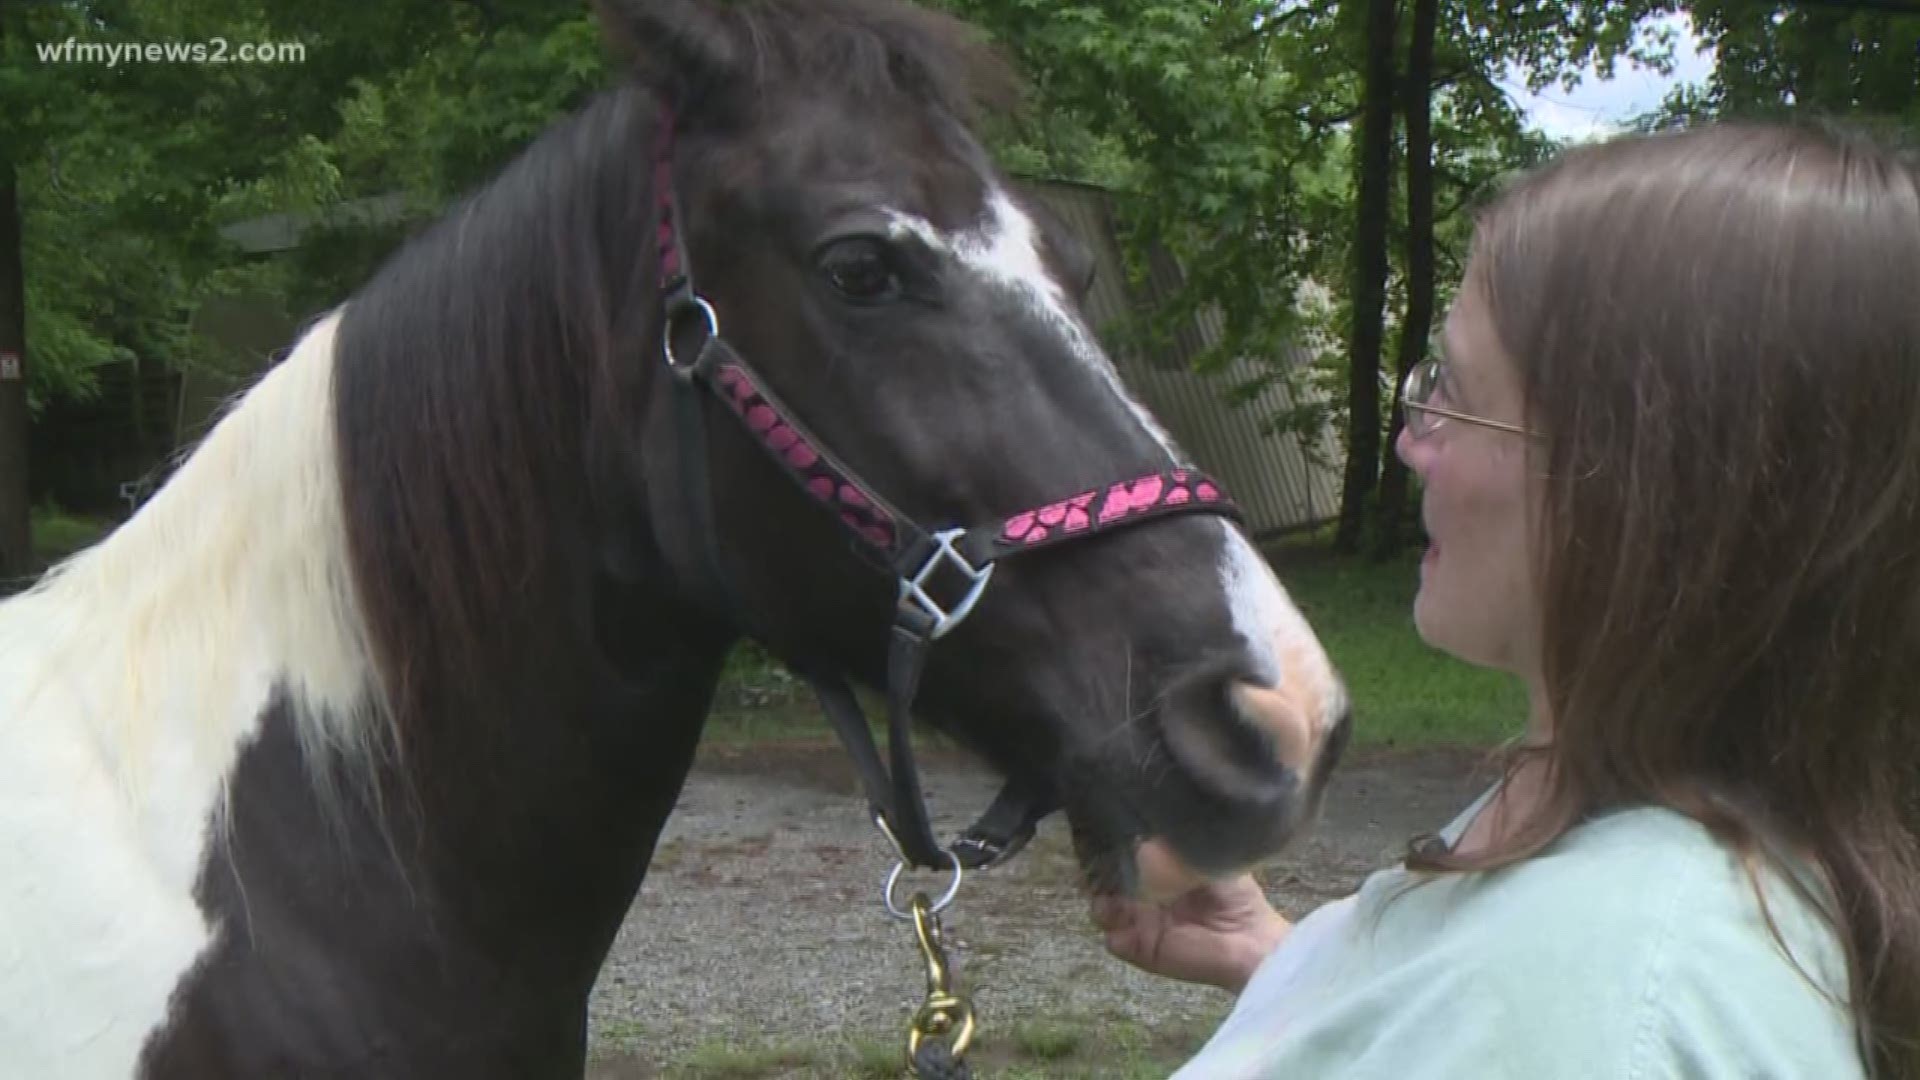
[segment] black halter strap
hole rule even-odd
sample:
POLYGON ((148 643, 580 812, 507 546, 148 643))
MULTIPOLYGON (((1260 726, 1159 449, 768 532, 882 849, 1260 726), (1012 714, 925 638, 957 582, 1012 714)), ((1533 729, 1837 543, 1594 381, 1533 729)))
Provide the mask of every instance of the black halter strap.
POLYGON ((1239 511, 1216 482, 1192 470, 1176 469, 1120 481, 988 523, 929 530, 896 508, 817 438, 721 335, 718 314, 697 291, 682 233, 671 165, 675 122, 670 109, 661 109, 654 178, 663 319, 663 352, 671 378, 682 486, 716 594, 736 620, 747 616, 719 562, 712 519, 702 396, 710 393, 731 413, 795 483, 838 521, 857 554, 897 583, 898 600, 889 634, 887 680, 888 762, 883 764, 863 711, 842 673, 807 667, 796 672, 810 684, 860 774, 873 818, 908 865, 929 869, 990 867, 1022 849, 1042 819, 1059 807, 1058 793, 1045 783, 1015 776, 976 822, 946 849, 933 834, 912 750, 911 713, 931 645, 965 619, 991 580, 995 564, 1006 557, 1174 514, 1205 512, 1238 519, 1239 511), (962 581, 958 597, 946 597, 935 576, 962 581))

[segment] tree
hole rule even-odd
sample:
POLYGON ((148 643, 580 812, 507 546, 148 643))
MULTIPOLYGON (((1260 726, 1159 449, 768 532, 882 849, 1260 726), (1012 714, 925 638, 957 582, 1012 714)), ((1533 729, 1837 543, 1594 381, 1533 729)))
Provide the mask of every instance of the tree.
POLYGON ((1124 329, 1124 337, 1142 347, 1155 347, 1205 304, 1219 312, 1223 338, 1198 361, 1204 369, 1235 355, 1279 355, 1296 342, 1300 317, 1295 291, 1320 254, 1307 243, 1314 191, 1297 180, 1322 168, 1349 113, 1340 107, 1352 78, 1351 55, 1333 46, 1335 0, 1308 0, 1278 5, 1262 0, 1121 0, 1037 3, 1030 0, 945 0, 943 6, 982 27, 1016 59, 1032 85, 1034 100, 1023 115, 987 131, 994 148, 1016 171, 1096 182, 1114 191, 1116 212, 1135 271, 1143 275, 1152 252, 1163 251, 1180 261, 1185 287, 1150 317, 1124 329))
MULTIPOLYGON (((16 149, 9 140, 0 139, 0 592, 6 591, 9 583, 29 575, 32 560, 27 451, 28 422, 25 337, 24 279, 20 261, 20 218, 15 163, 16 149)), ((0 8, 0 57, 7 55, 8 33, 5 10, 0 8)))
MULTIPOLYGON (((1636 36, 1645 17, 1673 8, 1663 0, 1434 0, 1425 107, 1391 74, 1416 35, 1411 30, 1369 42, 1367 22, 1412 27, 1398 3, 1327 0, 1202 4, 1160 0, 1037 3, 1032 0, 946 0, 1006 44, 1032 78, 1037 99, 1029 120, 1006 131, 999 148, 1019 166, 1108 184, 1115 189, 1134 260, 1161 245, 1181 260, 1187 287, 1149 320, 1136 340, 1148 346, 1204 304, 1221 312, 1227 333, 1197 362, 1202 371, 1233 355, 1271 362, 1230 397, 1249 401, 1275 382, 1288 384, 1298 405, 1269 428, 1317 442, 1325 424, 1341 422, 1347 452, 1339 540, 1350 550, 1360 545, 1369 519, 1385 525, 1404 502, 1405 483, 1386 451, 1391 417, 1382 411, 1382 354, 1397 329, 1396 368, 1403 370, 1423 354, 1429 323, 1457 274, 1466 232, 1460 214, 1509 170, 1535 163, 1552 150, 1548 140, 1528 132, 1498 81, 1512 65, 1526 69, 1536 90, 1591 61, 1604 75, 1623 54, 1659 64, 1663 43, 1657 35, 1636 36), (1430 163, 1431 201, 1412 172, 1397 186, 1391 172, 1396 113, 1420 112, 1430 133, 1431 153, 1405 150, 1410 169, 1430 163), (1367 142, 1367 70, 1385 71, 1386 151, 1367 142), (1289 362, 1303 342, 1318 354, 1310 366, 1289 362)), ((1375 550, 1391 550, 1401 531, 1388 528, 1375 550)))
POLYGON ((19 258, 20 219, 14 167, 4 148, 0 146, 0 591, 6 591, 7 583, 29 575, 32 562, 27 450, 28 416, 25 370, 25 308, 22 270, 19 258))
POLYGON ((1405 134, 1407 228, 1405 234, 1406 308, 1399 339, 1398 357, 1374 533, 1373 553, 1380 559, 1396 554, 1402 542, 1408 481, 1407 467, 1392 449, 1403 422, 1400 400, 1408 373, 1424 359, 1433 322, 1435 289, 1433 140, 1432 133, 1433 64, 1439 0, 1414 0, 1406 76, 1401 83, 1401 112, 1405 134))
MULTIPOLYGON (((218 236, 222 225, 263 212, 322 211, 346 198, 336 145, 364 88, 384 84, 395 69, 417 70, 456 51, 472 61, 477 32, 590 19, 585 4, 563 10, 530 0, 459 4, 415 0, 345 8, 285 0, 71 0, 47 4, 0 5, 0 347, 20 359, 24 380, 0 382, 0 578, 27 572, 27 419, 55 398, 87 398, 102 364, 130 360, 180 369, 225 365, 215 343, 194 337, 194 311, 208 297, 254 285, 312 298, 312 274, 254 263, 218 236), (296 42, 306 50, 296 63, 218 63, 87 60, 83 48, 144 42, 210 42, 296 42)), ((492 92, 537 113, 559 80, 549 64, 543 85, 515 81, 492 92)), ((397 130, 372 141, 390 151, 411 133, 397 130)), ((384 247, 357 261, 349 273, 356 282, 384 247)), ((377 185, 386 178, 371 170, 351 177, 377 185)), ((456 137, 449 141, 471 150, 482 140, 456 137)), ((437 103, 454 96, 433 86, 437 103)), ((354 138, 369 143, 363 123, 354 138)))
MULTIPOLYGON (((1197 363, 1205 371, 1234 356, 1273 361, 1232 396, 1244 400, 1285 381, 1299 404, 1269 426, 1317 442, 1327 424, 1342 421, 1348 452, 1343 538, 1356 545, 1368 513, 1377 513, 1389 547, 1405 481, 1385 453, 1394 410, 1381 410, 1383 352, 1397 339, 1395 369, 1414 362, 1457 267, 1465 231, 1458 214, 1506 170, 1536 160, 1548 147, 1525 132, 1496 79, 1512 63, 1530 69, 1537 87, 1578 65, 1635 51, 1634 20, 1673 5, 1652 0, 1421 0, 1434 25, 1427 98, 1432 152, 1419 152, 1417 89, 1391 75, 1418 32, 1390 34, 1379 49, 1364 36, 1368 22, 1412 26, 1397 0, 934 0, 982 26, 1011 50, 1031 79, 1035 107, 987 133, 996 150, 1020 172, 1088 180, 1110 187, 1135 273, 1159 250, 1179 259, 1186 286, 1165 305, 1121 330, 1123 345, 1151 348, 1205 305, 1221 314, 1225 334, 1197 363), (1395 100, 1407 124, 1405 183, 1392 172, 1395 100), (1386 73, 1384 91, 1366 94, 1368 68, 1386 73), (1317 353, 1312 364, 1290 363, 1303 342, 1317 353), (1417 172, 1430 162, 1430 197, 1417 172)), ((0 145, 17 168, 31 402, 84 393, 99 364, 134 355, 178 367, 207 363, 209 343, 192 339, 191 312, 207 297, 244 284, 266 288, 303 313, 343 299, 415 222, 314 228, 291 259, 249 265, 218 238, 220 225, 267 211, 325 212, 356 198, 402 192, 422 219, 485 178, 533 135, 606 81, 608 61, 587 6, 535 0, 407 0, 343 8, 300 0, 68 0, 5 9, 36 41, 225 38, 304 42, 308 59, 293 65, 47 65, 0 41, 0 145)))
MULTIPOLYGON (((1656 68, 1671 65, 1672 36, 1646 26, 1648 17, 1672 10, 1667 0, 1631 0, 1540 3, 1519 0, 1411 0, 1412 16, 1405 40, 1389 47, 1407 50, 1406 77, 1398 85, 1407 181, 1398 214, 1387 223, 1402 240, 1386 293, 1403 307, 1397 320, 1390 315, 1391 305, 1365 317, 1381 323, 1378 331, 1355 315, 1349 342, 1348 460, 1337 545, 1348 551, 1359 546, 1371 510, 1371 552, 1377 557, 1389 557, 1404 544, 1409 478, 1391 448, 1401 420, 1397 406, 1382 417, 1376 405, 1383 380, 1377 359, 1389 328, 1398 332, 1393 401, 1407 372, 1424 358, 1435 315, 1459 276, 1471 222, 1460 212, 1489 193, 1506 173, 1537 163, 1554 149, 1546 138, 1527 132, 1498 80, 1510 67, 1520 67, 1536 91, 1590 63, 1605 78, 1622 55, 1656 68)), ((1356 236, 1368 237, 1372 211, 1363 195, 1354 217, 1356 236)))
POLYGON ((1690 117, 1822 115, 1920 131, 1920 3, 1867 3, 1856 0, 1777 2, 1773 0, 1694 0, 1686 6, 1699 37, 1716 51, 1717 62, 1704 90, 1685 89, 1672 96, 1663 112, 1647 120, 1649 125, 1690 117))
POLYGON ((1360 547, 1366 513, 1378 473, 1381 447, 1379 399, 1379 375, 1384 333, 1391 203, 1391 167, 1394 132, 1396 0, 1366 0, 1363 31, 1358 37, 1363 68, 1362 111, 1357 132, 1355 169, 1358 181, 1351 287, 1352 292, 1348 390, 1349 436, 1340 518, 1335 538, 1335 550, 1352 553, 1360 547))

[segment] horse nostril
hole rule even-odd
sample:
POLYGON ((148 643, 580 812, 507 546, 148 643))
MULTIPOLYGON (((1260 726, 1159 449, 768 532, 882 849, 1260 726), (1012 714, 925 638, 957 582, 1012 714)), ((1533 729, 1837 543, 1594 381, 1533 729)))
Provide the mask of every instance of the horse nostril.
POLYGON ((1229 689, 1229 698, 1240 718, 1265 734, 1272 742, 1271 752, 1277 762, 1304 771, 1310 763, 1313 737, 1311 720, 1304 709, 1280 688, 1264 686, 1237 679, 1229 689))
POLYGON ((1295 732, 1288 718, 1300 716, 1274 690, 1238 680, 1196 686, 1170 697, 1159 715, 1162 738, 1171 756, 1193 780, 1219 797, 1241 804, 1272 804, 1292 797, 1307 763, 1292 750, 1307 735, 1295 732))

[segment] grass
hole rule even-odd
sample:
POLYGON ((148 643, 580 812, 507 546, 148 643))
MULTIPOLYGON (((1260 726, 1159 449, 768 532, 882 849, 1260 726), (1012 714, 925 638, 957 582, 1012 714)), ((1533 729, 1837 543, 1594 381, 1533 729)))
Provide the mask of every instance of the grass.
POLYGON ((731 1040, 719 1040, 697 1047, 682 1060, 666 1070, 665 1075, 680 1080, 758 1080, 763 1077, 791 1075, 800 1070, 815 1070, 826 1064, 830 1056, 820 1047, 803 1043, 744 1045, 731 1040))
POLYGON ((54 506, 44 504, 31 510, 30 526, 35 557, 44 565, 55 563, 99 540, 112 528, 111 523, 105 519, 66 512, 54 506))
POLYGON ((1412 622, 1413 599, 1418 585, 1417 555, 1381 562, 1336 557, 1321 549, 1281 549, 1271 552, 1279 575, 1340 669, 1354 698, 1356 746, 1489 746, 1516 733, 1527 713, 1524 691, 1512 678, 1467 665, 1422 642, 1412 622))
MULTIPOLYGON (((1319 634, 1355 698, 1355 745, 1363 747, 1490 746, 1516 733, 1525 718, 1525 693, 1510 678, 1465 665, 1423 643, 1413 625, 1411 611, 1418 580, 1417 555, 1382 562, 1334 556, 1322 544, 1294 542, 1273 546, 1268 552, 1290 593, 1319 634)), ((728 669, 718 707, 707 728, 708 745, 737 746, 790 741, 830 741, 831 732, 806 689, 755 648, 743 648, 728 669)), ((884 711, 870 698, 869 719, 883 724, 884 711)), ((938 746, 937 735, 916 731, 916 743, 938 746)))
POLYGON ((897 1080, 902 1074, 903 1049, 898 1042, 887 1042, 867 1035, 853 1041, 844 1060, 851 1080, 897 1080))
MULTIPOLYGON (((1196 1052, 1214 1028, 1214 1022, 1178 1020, 1150 1029, 1134 1021, 1117 1017, 1047 1016, 1004 1021, 983 1027, 967 1057, 980 1075, 1005 1080, 1159 1080, 1165 1077, 1196 1052)), ((699 1045, 659 1069, 658 1076, 675 1080, 895 1080, 904 1075, 904 1028, 898 1041, 863 1033, 854 1037, 824 1033, 818 1039, 794 1038, 767 1042, 716 1040, 699 1045)), ((590 1068, 588 1076, 610 1075, 590 1068)))
POLYGON ((1086 1028, 1082 1025, 1031 1018, 1014 1026, 1010 1034, 1011 1041, 1021 1054, 1045 1062, 1064 1061, 1081 1052, 1086 1041, 1086 1028))

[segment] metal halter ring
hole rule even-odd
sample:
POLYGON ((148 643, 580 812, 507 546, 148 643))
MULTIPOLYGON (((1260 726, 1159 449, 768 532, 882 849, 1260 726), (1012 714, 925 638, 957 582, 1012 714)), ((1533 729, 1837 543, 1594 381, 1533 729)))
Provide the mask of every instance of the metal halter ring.
POLYGON ((719 337, 719 329, 717 315, 712 306, 701 296, 694 294, 682 302, 675 305, 665 313, 664 326, 662 332, 666 361, 669 367, 677 371, 685 368, 677 359, 673 345, 674 332, 679 316, 690 308, 698 310, 703 316, 706 323, 709 340, 719 337))
MULTIPOLYGON (((914 917, 910 912, 904 911, 895 903, 894 894, 900 877, 907 867, 905 861, 897 861, 886 881, 884 896, 885 908, 891 916, 902 921, 911 921, 914 917)), ((937 914, 949 907, 955 897, 964 874, 962 863, 956 854, 949 850, 945 852, 951 861, 953 877, 951 884, 930 909, 930 914, 937 914)))

